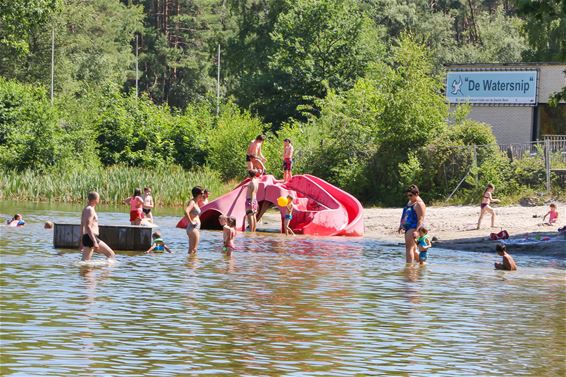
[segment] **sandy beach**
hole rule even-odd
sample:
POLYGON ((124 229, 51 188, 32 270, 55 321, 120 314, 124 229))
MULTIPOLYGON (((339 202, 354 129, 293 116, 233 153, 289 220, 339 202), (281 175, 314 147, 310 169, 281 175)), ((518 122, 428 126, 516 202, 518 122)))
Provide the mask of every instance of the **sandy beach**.
MULTIPOLYGON (((527 207, 515 206, 495 207, 496 217, 495 228, 490 227, 490 216, 486 215, 482 221, 481 230, 476 230, 477 222, 480 210, 479 206, 463 206, 427 207, 425 222, 428 226, 430 234, 438 239, 437 245, 445 248, 475 251, 492 251, 496 242, 489 240, 489 233, 507 230, 512 240, 531 238, 535 241, 537 237, 554 236, 558 235, 557 228, 566 224, 566 207, 564 203, 557 203, 559 215, 558 226, 542 226, 542 217, 548 212, 548 206, 527 207)), ((403 243, 403 237, 397 233, 402 208, 367 208, 365 212, 365 236, 375 238, 392 243, 403 243)), ((553 249, 566 255, 566 243, 552 243, 547 245, 543 242, 533 242, 532 244, 513 247, 518 251, 531 251, 553 249)))
MULTIPOLYGON (((496 212, 495 228, 490 227, 491 218, 488 214, 483 219, 480 231, 476 229, 480 210, 479 206, 461 206, 427 207, 425 222, 429 229, 430 234, 437 239, 435 246, 452 249, 460 250, 485 252, 494 250, 496 242, 489 239, 490 232, 496 233, 504 229, 509 233, 511 242, 508 247, 515 252, 522 252, 566 255, 566 239, 562 242, 538 242, 537 238, 554 237, 558 235, 557 228, 566 225, 566 204, 556 202, 559 215, 558 226, 542 226, 542 218, 548 211, 548 205, 532 207, 514 206, 494 207, 496 212), (523 242, 526 238, 532 239, 532 242, 523 242)), ((374 238, 390 244, 402 244, 405 238, 397 232, 402 208, 366 208, 364 212, 365 237, 374 238)), ((279 217, 277 213, 269 213, 262 219, 262 223, 277 228, 279 223, 279 217)))

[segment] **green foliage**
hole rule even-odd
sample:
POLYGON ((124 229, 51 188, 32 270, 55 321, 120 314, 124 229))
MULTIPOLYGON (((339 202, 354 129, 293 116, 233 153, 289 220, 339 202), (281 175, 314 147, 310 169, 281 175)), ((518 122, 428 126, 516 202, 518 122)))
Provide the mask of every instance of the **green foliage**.
POLYGON ((441 82, 432 75, 432 66, 423 46, 405 36, 393 52, 393 67, 381 63, 372 66, 366 77, 359 80, 352 89, 340 93, 330 92, 326 98, 318 103, 321 110, 320 117, 310 119, 309 126, 325 137, 320 139, 320 145, 311 146, 316 151, 307 163, 307 169, 315 174, 327 179, 367 201, 373 202, 394 203, 407 177, 401 178, 398 171, 407 171, 406 166, 414 166, 413 162, 407 160, 411 153, 426 145, 443 131, 448 110, 443 97, 439 92, 441 82))
MULTIPOLYGON (((45 27, 44 31, 50 29, 45 24, 47 23, 51 14, 58 4, 58 0, 11 0, 0 2, 0 67, 10 62, 10 57, 24 55, 29 53, 30 47, 29 39, 31 34, 35 31, 45 27)), ((0 68, 0 74, 3 70, 0 68)))
MULTIPOLYGON (((383 48, 378 44, 379 37, 369 20, 353 1, 346 0, 302 0, 294 2, 286 13, 280 14, 271 36, 274 45, 270 59, 269 68, 280 73, 273 84, 279 88, 281 95, 295 101, 297 106, 312 103, 312 98, 323 98, 328 88, 339 90, 351 88, 358 77, 362 76, 369 61, 378 56, 377 52, 383 48)), ((268 97, 262 101, 270 101, 268 97)))
POLYGON ((55 170, 43 173, 33 170, 28 170, 21 172, 3 170, 0 176, 0 200, 10 199, 15 200, 70 202, 84 202, 88 192, 95 190, 99 192, 102 203, 115 204, 121 204, 123 199, 131 193, 134 187, 148 186, 152 188, 154 198, 157 205, 174 206, 184 205, 190 196, 190 189, 197 184, 209 189, 215 196, 227 191, 229 187, 221 181, 218 173, 206 168, 187 171, 177 166, 162 166, 155 169, 121 166, 117 166, 87 170, 72 171, 66 170, 55 170))
POLYGON ((26 82, 41 83, 46 86, 50 84, 51 76, 51 31, 55 30, 55 95, 60 96, 84 94, 91 90, 100 90, 110 85, 121 87, 133 68, 134 56, 131 44, 135 32, 141 30, 142 8, 126 5, 114 0, 70 0, 61 2, 56 12, 52 13, 49 27, 29 29, 31 45, 29 53, 14 57, 0 72, 5 76, 26 82))
POLYGON ((247 112, 242 112, 233 104, 227 104, 223 108, 220 116, 217 121, 216 126, 207 131, 206 149, 208 153, 207 161, 211 168, 219 172, 224 179, 240 178, 245 176, 246 172, 245 167, 246 162, 245 158, 248 145, 258 135, 263 133, 264 126, 257 118, 253 117, 247 112))
POLYGON ((8 81, 0 77, 0 165, 10 169, 22 170, 33 168, 40 170, 55 164, 58 148, 57 140, 59 136, 56 120, 56 116, 42 88, 37 88, 12 81, 8 81))
POLYGON ((137 99, 134 95, 126 96, 115 94, 105 100, 101 113, 96 125, 100 160, 105 165, 124 164, 132 166, 139 166, 154 167, 160 164, 169 164, 173 162, 174 143, 166 136, 176 121, 166 106, 155 106, 146 98, 137 99))
POLYGON ((518 11, 526 20, 524 27, 529 44, 533 48, 525 53, 525 59, 532 61, 566 61, 566 2, 558 0, 517 0, 518 11))

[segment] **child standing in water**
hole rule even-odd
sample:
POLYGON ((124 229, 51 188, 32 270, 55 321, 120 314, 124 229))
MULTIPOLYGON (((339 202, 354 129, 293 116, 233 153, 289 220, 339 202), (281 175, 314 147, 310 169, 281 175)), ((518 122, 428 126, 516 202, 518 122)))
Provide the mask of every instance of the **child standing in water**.
POLYGON ((235 239, 236 231, 235 227, 236 225, 236 219, 233 217, 220 216, 219 219, 220 224, 223 228, 223 249, 229 256, 235 248, 234 239, 235 239))
POLYGON ((494 265, 496 270, 508 270, 510 271, 517 270, 517 266, 514 260, 513 259, 507 252, 506 246, 503 244, 499 244, 497 245, 496 246, 496 251, 498 255, 502 256, 502 263, 497 263, 497 261, 494 265))
POLYGON ((433 246, 432 245, 430 239, 428 235, 428 231, 424 226, 419 229, 419 236, 420 236, 416 241, 418 247, 419 253, 419 264, 424 265, 427 259, 428 255, 428 249, 433 246))
POLYGON ((291 143, 290 139, 286 138, 285 140, 284 138, 284 154, 283 158, 284 182, 288 182, 292 177, 292 169, 294 148, 291 143))
POLYGON ((556 210, 556 206, 553 202, 549 207, 550 207, 549 211, 544 215, 543 220, 544 225, 555 225, 557 221, 558 217, 558 213, 556 210), (549 218, 548 222, 544 223, 544 221, 547 216, 549 217, 549 218))
POLYGON ((161 237, 161 233, 157 231, 152 234, 153 242, 152 246, 150 248, 146 253, 154 252, 157 253, 161 253, 165 251, 165 250, 170 253, 172 253, 172 252, 168 246, 166 245, 161 237))
POLYGON ((483 216, 487 213, 491 213, 491 228, 495 227, 494 223, 495 221, 495 213, 492 207, 490 206, 491 202, 496 203, 500 202, 500 200, 492 198, 492 194, 494 190, 494 185, 490 183, 487 186, 484 192, 480 206, 480 216, 478 220, 477 229, 479 230, 483 216))
POLYGON ((287 198, 288 202, 285 208, 285 212, 284 219, 283 227, 286 235, 290 234, 294 236, 295 235, 292 229, 291 229, 289 225, 291 220, 292 220, 293 206, 293 202, 294 198, 290 195, 288 195, 287 198))
POLYGON ((153 219, 152 210, 154 207, 154 202, 151 193, 151 188, 147 187, 144 188, 143 203, 143 212, 149 221, 153 223, 153 219))

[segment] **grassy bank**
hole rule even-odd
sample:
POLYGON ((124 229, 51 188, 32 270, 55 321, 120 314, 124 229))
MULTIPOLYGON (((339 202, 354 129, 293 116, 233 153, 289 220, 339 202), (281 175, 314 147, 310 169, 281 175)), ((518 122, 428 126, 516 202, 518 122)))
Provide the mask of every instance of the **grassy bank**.
POLYGON ((179 167, 173 166, 151 170, 142 168, 115 166, 112 167, 81 171, 55 171, 44 173, 29 170, 24 172, 0 171, 0 200, 20 200, 41 202, 46 201, 74 203, 84 201, 88 192, 94 190, 100 193, 102 203, 111 204, 119 204, 125 198, 132 193, 134 188, 151 187, 156 204, 162 206, 170 206, 181 205, 187 201, 192 187, 198 185, 208 188, 212 192, 214 197, 228 191, 233 185, 223 183, 218 173, 206 168, 192 171, 186 171, 179 167))

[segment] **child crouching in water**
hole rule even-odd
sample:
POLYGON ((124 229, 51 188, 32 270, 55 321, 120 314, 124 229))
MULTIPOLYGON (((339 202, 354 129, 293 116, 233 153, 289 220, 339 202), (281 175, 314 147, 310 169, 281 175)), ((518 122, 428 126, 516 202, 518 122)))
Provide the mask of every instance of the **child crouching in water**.
POLYGON ((152 234, 153 242, 153 243, 149 250, 146 251, 146 253, 154 252, 157 253, 161 253, 165 251, 165 250, 170 253, 172 253, 172 252, 169 247, 165 244, 161 236, 160 232, 157 231, 152 234))
POLYGON ((424 265, 427 259, 428 255, 428 249, 433 246, 432 245, 430 239, 428 235, 428 231, 425 227, 421 227, 419 230, 419 237, 416 241, 419 251, 419 264, 424 265))
POLYGON ((498 255, 502 256, 502 263, 497 263, 497 261, 494 265, 496 270, 507 270, 512 271, 517 270, 517 266, 514 260, 513 259, 507 252, 506 246, 503 244, 499 244, 497 245, 496 246, 496 251, 498 255))
POLYGON ((236 220, 234 217, 220 216, 219 221, 223 228, 223 249, 229 256, 234 249, 235 249, 235 245, 234 241, 236 234, 236 220))

